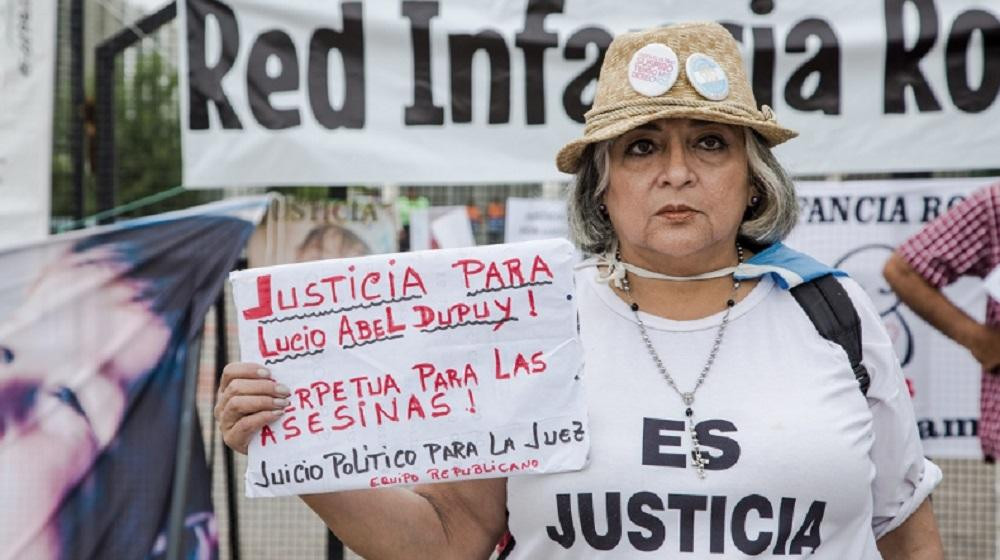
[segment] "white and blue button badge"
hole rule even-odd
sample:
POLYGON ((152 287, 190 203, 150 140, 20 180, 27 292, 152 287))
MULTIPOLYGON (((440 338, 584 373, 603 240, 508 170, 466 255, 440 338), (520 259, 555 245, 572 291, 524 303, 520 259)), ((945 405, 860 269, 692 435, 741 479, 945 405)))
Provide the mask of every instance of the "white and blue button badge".
MULTIPOLYGON (((630 59, 628 76, 631 86, 641 95, 655 97, 667 92, 674 84, 679 74, 679 63, 677 55, 669 46, 659 43, 651 43, 638 50, 630 59)), ((729 94, 729 81, 726 72, 712 57, 702 53, 693 53, 687 59, 685 65, 686 76, 694 89, 706 99, 717 101, 725 99, 729 94)))

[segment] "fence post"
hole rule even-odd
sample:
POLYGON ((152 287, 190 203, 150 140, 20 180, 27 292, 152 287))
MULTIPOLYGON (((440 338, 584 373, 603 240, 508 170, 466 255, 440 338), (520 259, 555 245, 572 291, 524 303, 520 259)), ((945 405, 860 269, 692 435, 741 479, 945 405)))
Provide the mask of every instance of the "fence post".
POLYGON ((83 124, 84 112, 84 65, 83 22, 85 13, 84 0, 71 0, 70 9, 71 92, 72 118, 70 144, 73 166, 74 219, 79 223, 86 216, 84 187, 85 161, 84 128, 83 124))
POLYGON ((98 209, 99 213, 111 210, 116 207, 116 178, 117 172, 115 138, 115 90, 114 75, 116 56, 123 51, 138 42, 146 35, 155 31, 175 18, 177 11, 176 2, 170 2, 157 12, 142 19, 99 44, 96 49, 96 101, 97 155, 98 209))

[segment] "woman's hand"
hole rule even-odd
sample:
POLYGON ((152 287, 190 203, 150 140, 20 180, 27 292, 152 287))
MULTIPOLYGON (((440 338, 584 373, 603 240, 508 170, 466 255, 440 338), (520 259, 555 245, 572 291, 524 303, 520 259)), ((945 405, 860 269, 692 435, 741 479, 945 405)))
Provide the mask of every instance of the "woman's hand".
MULTIPOLYGON (((320 493, 300 496, 349 547, 369 558, 487 558, 506 528, 506 478, 443 483, 407 488, 390 488, 320 493)), ((288 404, 289 390, 272 379, 269 372, 259 364, 238 362, 229 364, 224 368, 214 413, 223 434, 223 441, 235 451, 246 454, 250 440, 262 427, 279 418, 288 404)))
POLYGON ((224 369, 218 392, 214 414, 222 432, 224 443, 235 451, 246 455, 250 438, 263 427, 280 417, 289 403, 290 392, 288 388, 275 382, 270 376, 270 372, 259 364, 240 362, 227 364, 224 369))

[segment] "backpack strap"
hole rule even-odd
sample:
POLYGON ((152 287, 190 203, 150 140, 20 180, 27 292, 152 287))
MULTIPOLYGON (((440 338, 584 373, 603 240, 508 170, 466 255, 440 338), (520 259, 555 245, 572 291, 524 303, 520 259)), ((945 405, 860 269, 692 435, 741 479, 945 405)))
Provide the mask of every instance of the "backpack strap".
POLYGON ((862 336, 860 319, 852 301, 838 280, 830 273, 790 288, 790 292, 808 316, 821 336, 841 346, 848 356, 852 369, 860 387, 862 394, 866 395, 870 384, 870 376, 862 361, 862 336))

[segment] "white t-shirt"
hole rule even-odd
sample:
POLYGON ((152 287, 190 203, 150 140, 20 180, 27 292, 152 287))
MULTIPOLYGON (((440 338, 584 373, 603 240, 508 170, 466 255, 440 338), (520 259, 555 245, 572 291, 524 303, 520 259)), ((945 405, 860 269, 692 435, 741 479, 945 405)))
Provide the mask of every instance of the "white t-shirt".
MULTIPOLYGON (((766 276, 733 308, 718 356, 692 406, 702 450, 710 455, 705 479, 699 479, 693 466, 684 404, 658 372, 641 338, 632 311, 607 285, 595 282, 596 269, 590 268, 577 273, 578 302, 585 359, 584 381, 590 413, 591 447, 589 465, 580 472, 511 477, 508 482, 509 527, 516 542, 510 559, 722 558, 807 556, 832 559, 878 559, 875 539, 902 523, 940 481, 941 471, 923 457, 911 403, 891 342, 866 293, 851 279, 840 279, 854 302, 862 321, 864 362, 873 379, 865 401, 842 347, 822 338, 794 298, 766 276)), ((721 313, 699 320, 677 321, 641 314, 655 348, 682 391, 690 390, 703 366, 722 318, 721 313)))

